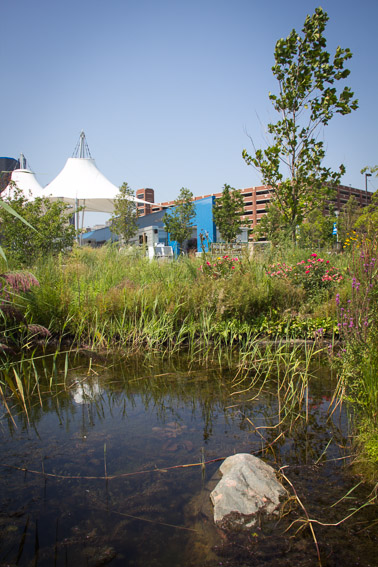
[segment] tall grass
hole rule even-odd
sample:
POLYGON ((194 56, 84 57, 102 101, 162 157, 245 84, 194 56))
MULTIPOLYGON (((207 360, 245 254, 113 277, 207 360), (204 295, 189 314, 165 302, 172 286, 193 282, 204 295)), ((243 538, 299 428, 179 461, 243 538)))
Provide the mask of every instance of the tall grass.
POLYGON ((69 257, 45 260, 36 266, 35 273, 40 283, 28 296, 26 308, 28 320, 45 326, 55 335, 92 348, 122 346, 135 348, 140 344, 152 349, 164 347, 171 349, 198 339, 228 343, 237 336, 241 339, 253 329, 255 333, 261 326, 262 317, 265 321, 295 318, 300 312, 302 319, 310 315, 303 312, 304 297, 303 290, 286 282, 275 281, 267 275, 267 260, 263 257, 243 259, 238 270, 228 278, 211 279, 200 271, 201 259, 184 258, 174 262, 151 262, 145 258, 131 257, 110 246, 99 249, 76 249, 69 257))
MULTIPOLYGON (((47 353, 82 348, 95 351, 117 350, 131 354, 157 353, 162 356, 170 356, 185 348, 190 360, 206 362, 212 360, 232 365, 237 361, 241 365, 254 358, 251 354, 260 338, 280 336, 286 340, 294 336, 313 335, 318 326, 332 330, 332 314, 325 305, 335 301, 330 296, 307 308, 303 289, 286 281, 273 280, 267 273, 270 262, 274 260, 272 251, 241 258, 233 271, 222 277, 209 277, 200 267, 204 261, 218 262, 217 258, 182 258, 173 262, 151 261, 137 254, 129 254, 113 246, 106 246, 100 249, 76 248, 68 255, 41 259, 32 271, 39 283, 8 299, 14 308, 16 302, 22 320, 18 322, 8 319, 3 308, 4 321, 0 333, 11 341, 16 353, 11 356, 2 349, 3 374, 0 384, 21 397, 31 388, 38 392, 39 376, 32 361, 41 354, 41 344, 47 353), (44 338, 37 330, 45 328, 44 338), (31 384, 26 384, 25 378, 29 374, 31 384), (324 319, 325 314, 329 319, 329 325, 324 319)), ((286 412, 291 402, 289 392, 283 402, 282 411, 286 412)), ((274 354, 265 348, 263 355, 266 361, 273 360, 274 354)), ((46 371, 52 386, 57 373, 46 371)), ((293 261, 298 257, 298 253, 294 248, 291 252, 293 261)), ((269 374, 265 361, 261 368, 269 374)), ((283 358, 279 349, 276 358, 283 358)), ((298 384, 299 391, 304 391, 302 385, 298 384)))

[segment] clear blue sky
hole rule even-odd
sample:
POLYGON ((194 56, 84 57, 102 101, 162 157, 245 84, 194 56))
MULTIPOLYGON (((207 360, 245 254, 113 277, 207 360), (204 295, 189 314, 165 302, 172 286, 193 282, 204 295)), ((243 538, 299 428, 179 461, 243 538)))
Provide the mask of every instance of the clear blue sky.
MULTIPOLYGON (((267 95, 278 88, 271 72, 275 42, 293 29, 300 30, 307 15, 320 5, 327 11, 330 18, 326 31, 329 52, 333 53, 337 45, 351 48, 353 57, 349 64, 351 74, 347 81, 359 100, 360 109, 347 117, 336 117, 324 131, 328 165, 333 168, 344 162, 347 170, 342 183, 364 189, 364 179, 360 172, 362 166, 378 164, 378 105, 377 0, 326 0, 319 2, 307 0, 160 0, 2 0, 2 137, 0 155, 16 157, 23 151, 42 186, 52 181, 72 154, 82 129, 86 134, 91 153, 103 174, 117 186, 126 180, 132 188, 153 187, 157 202, 175 198, 183 185, 197 195, 220 191, 225 182, 238 189, 260 184, 259 173, 246 165, 241 156, 243 148, 252 149, 246 131, 253 137, 258 148, 264 146, 264 126, 277 118, 267 95)), ((371 178, 368 185, 371 192, 378 187, 378 178, 371 178)))

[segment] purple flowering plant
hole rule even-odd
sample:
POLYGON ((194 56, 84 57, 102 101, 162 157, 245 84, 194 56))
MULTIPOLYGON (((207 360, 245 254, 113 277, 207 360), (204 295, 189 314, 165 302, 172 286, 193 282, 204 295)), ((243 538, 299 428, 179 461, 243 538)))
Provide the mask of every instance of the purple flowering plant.
POLYGON ((345 342, 350 343, 355 342, 359 344, 366 344, 372 327, 375 323, 376 315, 375 296, 377 291, 378 275, 378 267, 377 256, 378 248, 370 239, 364 238, 360 235, 355 241, 359 243, 355 247, 350 249, 350 263, 349 272, 351 287, 351 293, 350 298, 346 302, 342 302, 338 293, 335 298, 338 318, 338 331, 340 336, 345 342))

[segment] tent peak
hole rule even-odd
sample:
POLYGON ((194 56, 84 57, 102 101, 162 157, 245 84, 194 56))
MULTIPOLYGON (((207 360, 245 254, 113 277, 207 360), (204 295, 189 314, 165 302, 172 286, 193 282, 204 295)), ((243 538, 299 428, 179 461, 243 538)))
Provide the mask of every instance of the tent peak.
POLYGON ((86 159, 92 159, 92 157, 87 143, 85 134, 83 130, 82 130, 79 137, 79 140, 76 146, 72 156, 73 158, 86 159))

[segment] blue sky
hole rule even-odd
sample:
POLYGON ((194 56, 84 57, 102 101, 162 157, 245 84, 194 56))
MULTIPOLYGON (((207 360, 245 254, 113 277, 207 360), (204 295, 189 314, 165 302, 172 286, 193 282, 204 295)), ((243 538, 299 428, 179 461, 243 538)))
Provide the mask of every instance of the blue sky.
MULTIPOLYGON (((253 0, 70 0, 60 1, 48 0, 2 0, 2 137, 0 155, 16 157, 23 151, 42 186, 52 181, 72 154, 81 130, 85 131, 91 153, 102 173, 118 186, 127 181, 132 188, 153 187, 157 201, 174 199, 183 185, 197 195, 220 191, 225 183, 239 189, 260 184, 260 175, 241 158, 242 148, 252 151, 247 132, 252 136, 257 147, 264 147, 264 130, 267 123, 278 119, 267 95, 278 88, 271 71, 275 42, 293 29, 300 30, 307 15, 320 5, 327 11, 330 18, 326 31, 329 52, 333 53, 337 45, 351 48, 354 58, 348 63, 352 73, 346 82, 359 100, 359 110, 348 116, 333 119, 322 135, 327 149, 327 165, 335 169, 343 162, 347 169, 342 183, 364 189, 364 179, 360 172, 362 166, 378 164, 378 106, 377 102, 378 64, 376 36, 378 5, 377 0, 326 0, 321 3, 308 0, 272 0, 265 2, 253 0)), ((378 178, 370 178, 369 190, 378 188, 378 178)))

